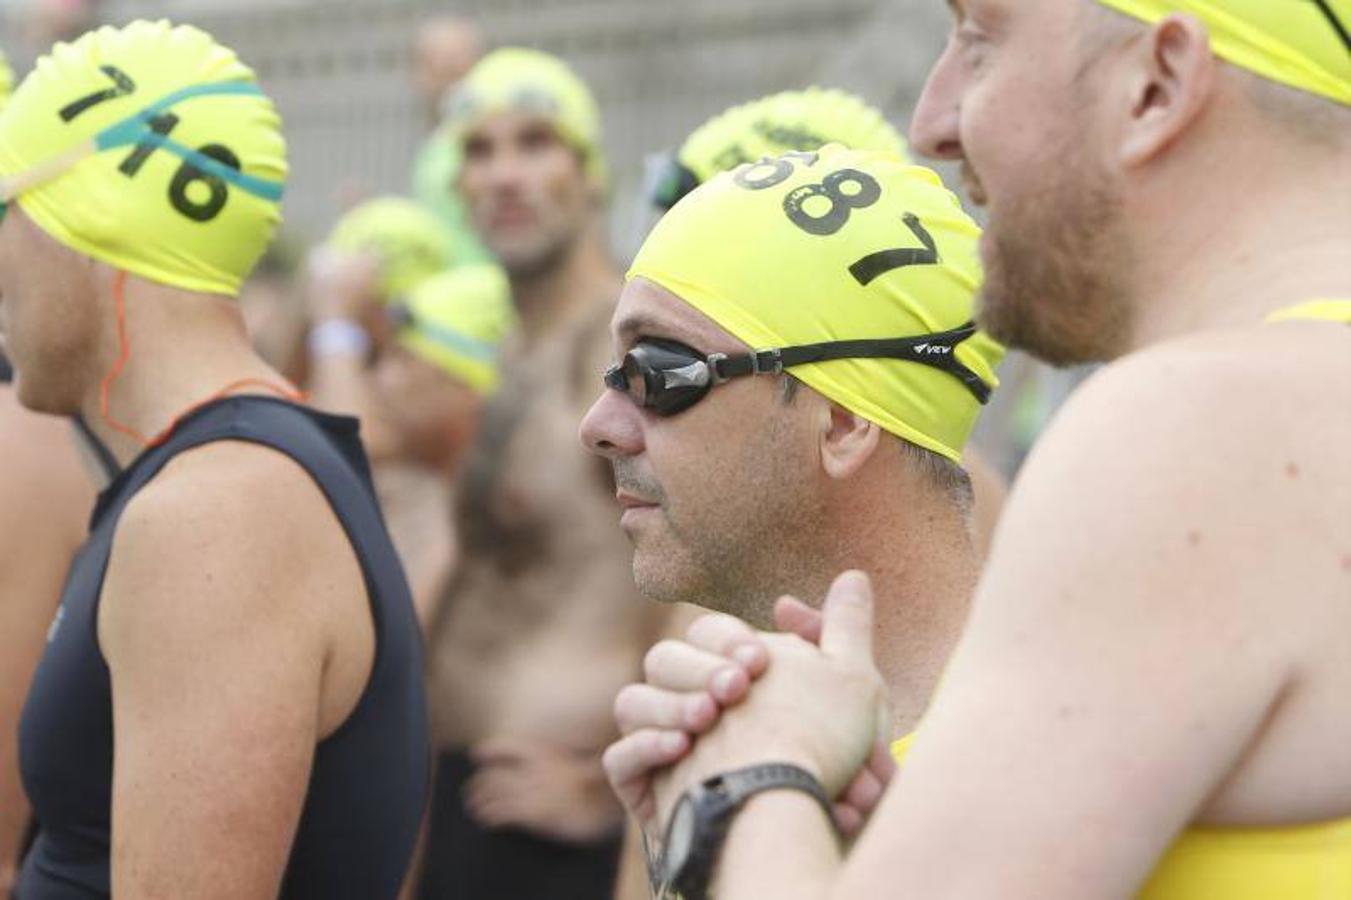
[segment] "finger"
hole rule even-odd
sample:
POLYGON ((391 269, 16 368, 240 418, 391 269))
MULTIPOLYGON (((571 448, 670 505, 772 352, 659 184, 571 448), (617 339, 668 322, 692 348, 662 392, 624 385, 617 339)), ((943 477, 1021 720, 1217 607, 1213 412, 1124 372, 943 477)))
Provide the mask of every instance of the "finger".
POLYGON ((481 804, 470 811, 474 819, 485 828, 500 828, 519 822, 520 812, 511 801, 494 799, 481 804))
POLYGON ((686 638, 690 644, 700 649, 715 653, 738 663, 753 677, 762 673, 768 665, 769 655, 755 630, 744 621, 725 614, 708 614, 697 619, 687 628, 686 638))
POLYGON ((696 648, 682 641, 663 640, 650 649, 644 659, 644 669, 646 681, 656 687, 679 692, 690 692, 711 689, 716 677, 726 670, 737 671, 741 676, 741 681, 748 683, 749 679, 745 672, 721 655, 696 648))
POLYGON ((684 732, 653 729, 644 729, 627 736, 610 745, 603 754, 602 762, 611 787, 624 805, 637 815, 638 806, 649 792, 651 776, 655 772, 678 761, 690 750, 691 740, 684 732))
POLYGON ((795 634, 813 644, 820 644, 822 621, 821 612, 792 597, 782 597, 777 601, 774 611, 776 626, 780 631, 795 634))
POLYGON ((860 833, 866 820, 865 814, 845 803, 836 803, 833 807, 833 813, 836 824, 840 832, 847 837, 852 837, 860 833))
POLYGON ((875 743, 873 751, 865 765, 867 770, 876 778, 883 787, 888 785, 898 770, 898 766, 891 752, 890 742, 884 738, 875 743))
POLYGON ((823 619, 820 647, 829 656, 861 661, 871 664, 873 632, 873 601, 870 580, 860 571, 848 571, 837 577, 829 590, 822 609, 823 619))
POLYGON ((621 689, 614 702, 614 715, 621 733, 626 735, 645 728, 673 729, 697 734, 708 730, 717 720, 720 708, 706 691, 683 693, 669 691, 646 684, 630 684, 621 689))
POLYGON ((461 793, 464 806, 466 810, 477 815, 485 808, 497 802, 499 797, 506 793, 487 779, 477 776, 464 786, 461 793))
POLYGON ((854 779, 846 789, 841 798, 842 802, 866 814, 874 810, 882 795, 886 785, 874 773, 865 767, 854 779))

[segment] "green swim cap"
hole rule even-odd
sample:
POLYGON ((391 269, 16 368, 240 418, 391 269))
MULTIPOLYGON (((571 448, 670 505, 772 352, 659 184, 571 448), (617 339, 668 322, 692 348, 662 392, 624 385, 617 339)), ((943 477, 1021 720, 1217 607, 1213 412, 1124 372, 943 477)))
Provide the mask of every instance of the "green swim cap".
MULTIPOLYGON (((850 150, 834 143, 812 153, 794 153, 745 165, 712 178, 663 216, 637 255, 627 278, 645 278, 680 297, 755 350, 844 340, 901 338, 956 330, 973 319, 973 301, 981 276, 978 253, 980 230, 935 173, 891 154, 850 150)), ((903 439, 958 461, 982 404, 955 375, 919 362, 882 358, 847 358, 793 367, 792 374, 827 397, 903 439)), ((955 346, 921 345, 919 351, 953 355, 991 388, 1004 349, 980 331, 955 346)))
POLYGON ((478 62, 456 89, 447 107, 446 122, 453 134, 462 140, 465 133, 485 117, 509 111, 538 115, 551 121, 563 137, 583 158, 588 174, 599 183, 604 183, 606 176, 599 109, 589 88, 564 61, 550 54, 528 48, 508 47, 493 51, 478 62))
POLYGON ((786 91, 728 109, 694 130, 673 157, 668 159, 653 191, 653 203, 666 210, 691 190, 719 173, 767 157, 776 157, 788 151, 814 151, 828 143, 837 143, 853 149, 887 152, 901 158, 908 158, 906 142, 899 132, 875 109, 856 96, 837 89, 812 88, 786 91))
POLYGON ((1097 0, 1105 6, 1152 25, 1171 13, 1189 13, 1204 23, 1209 30, 1213 52, 1226 61, 1269 80, 1351 106, 1351 20, 1351 0, 1097 0))
POLYGON ((371 200, 354 207, 339 220, 326 243, 328 248, 345 253, 369 253, 376 259, 379 269, 380 287, 386 301, 403 296, 425 279, 448 268, 453 261, 452 237, 443 220, 421 204, 401 197, 388 196, 371 200))
POLYGON ((466 264, 425 280, 414 289, 404 303, 404 323, 396 334, 396 340, 416 355, 482 394, 492 393, 499 383, 498 352, 502 340, 514 329, 517 320, 507 277, 498 266, 491 264, 466 264))
POLYGON ((148 280, 188 290, 233 295, 271 241, 280 219, 280 203, 287 171, 280 119, 272 102, 259 89, 253 72, 202 30, 160 21, 97 29, 70 43, 58 43, 23 81, 0 120, 0 200, 16 200, 27 215, 50 236, 70 248, 148 280))

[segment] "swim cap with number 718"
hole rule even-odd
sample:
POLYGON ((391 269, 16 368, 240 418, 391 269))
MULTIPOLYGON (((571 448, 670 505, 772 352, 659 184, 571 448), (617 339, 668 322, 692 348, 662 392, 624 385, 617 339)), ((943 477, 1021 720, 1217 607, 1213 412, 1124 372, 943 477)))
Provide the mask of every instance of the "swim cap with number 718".
POLYGON ((14 200, 39 227, 65 246, 151 281, 193 291, 233 295, 270 242, 280 219, 280 203, 287 171, 279 116, 271 100, 259 90, 253 72, 207 34, 193 27, 138 20, 123 28, 103 27, 69 43, 58 43, 21 84, 0 120, 0 201, 14 200))

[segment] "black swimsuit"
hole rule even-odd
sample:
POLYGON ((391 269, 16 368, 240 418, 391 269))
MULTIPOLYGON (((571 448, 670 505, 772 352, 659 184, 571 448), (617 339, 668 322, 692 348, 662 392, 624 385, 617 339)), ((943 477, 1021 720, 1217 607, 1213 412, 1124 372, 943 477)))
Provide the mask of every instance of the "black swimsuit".
POLYGON ((17 895, 22 900, 83 900, 110 896, 110 825, 113 764, 113 716, 109 673, 96 638, 99 596, 119 518, 129 501, 178 453, 218 440, 246 441, 272 447, 300 464, 320 487, 345 530, 364 574, 377 645, 371 675, 357 706, 337 732, 317 745, 308 790, 280 895, 289 898, 395 898, 414 846, 428 788, 428 740, 420 637, 405 578, 377 506, 355 419, 327 415, 274 398, 239 396, 216 401, 187 416, 164 444, 145 451, 100 494, 87 540, 75 560, 24 711, 20 734, 21 769, 41 831, 22 868, 17 895))

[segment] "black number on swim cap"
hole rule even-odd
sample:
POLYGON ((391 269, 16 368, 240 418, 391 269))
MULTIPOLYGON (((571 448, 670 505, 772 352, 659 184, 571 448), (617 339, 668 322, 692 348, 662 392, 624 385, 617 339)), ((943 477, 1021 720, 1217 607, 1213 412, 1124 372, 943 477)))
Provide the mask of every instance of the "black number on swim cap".
MULTIPOLYGON (((224 180, 218 176, 204 172, 190 162, 184 161, 169 186, 169 199, 176 210, 188 218, 198 222, 206 222, 215 218, 225 206, 228 198, 228 188, 224 180), (197 182, 207 184, 211 194, 204 203, 193 202, 188 196, 188 186, 197 182)), ((199 152, 239 171, 242 165, 238 158, 230 149, 218 144, 210 144, 199 148, 199 152)))
MULTIPOLYGON (((140 142, 119 166, 119 171, 132 178, 138 173, 150 156, 159 146, 157 142, 147 139, 140 142)), ((170 112, 153 117, 148 123, 151 131, 155 134, 163 137, 169 135, 180 121, 178 116, 170 112)))
POLYGON ((877 202, 881 196, 881 186, 870 174, 846 167, 831 174, 818 184, 802 185, 787 194, 782 205, 789 219, 801 229, 813 235, 824 236, 835 234, 848 222, 852 210, 866 208, 877 202), (830 201, 830 208, 818 216, 808 212, 805 207, 808 200, 816 196, 825 197, 830 201), (843 187, 850 184, 857 186, 853 193, 845 193, 843 187))
POLYGON ((807 166, 814 165, 818 159, 818 154, 793 151, 776 158, 762 157, 759 161, 743 166, 736 171, 733 177, 734 183, 743 188, 750 190, 763 190, 774 187, 788 179, 794 172, 792 160, 803 162, 807 166), (772 171, 759 177, 752 177, 753 172, 771 166, 772 171))
POLYGON ((922 248, 903 247, 877 251, 862 258, 849 267, 849 271, 861 285, 866 286, 879 276, 895 269, 917 265, 934 265, 941 261, 934 239, 915 214, 908 212, 903 215, 904 223, 922 244, 922 248))
POLYGON ((113 81, 114 86, 88 95, 72 102, 59 111, 60 118, 65 122, 71 121, 89 109, 106 101, 135 92, 136 83, 120 69, 111 65, 101 65, 100 70, 113 81))

